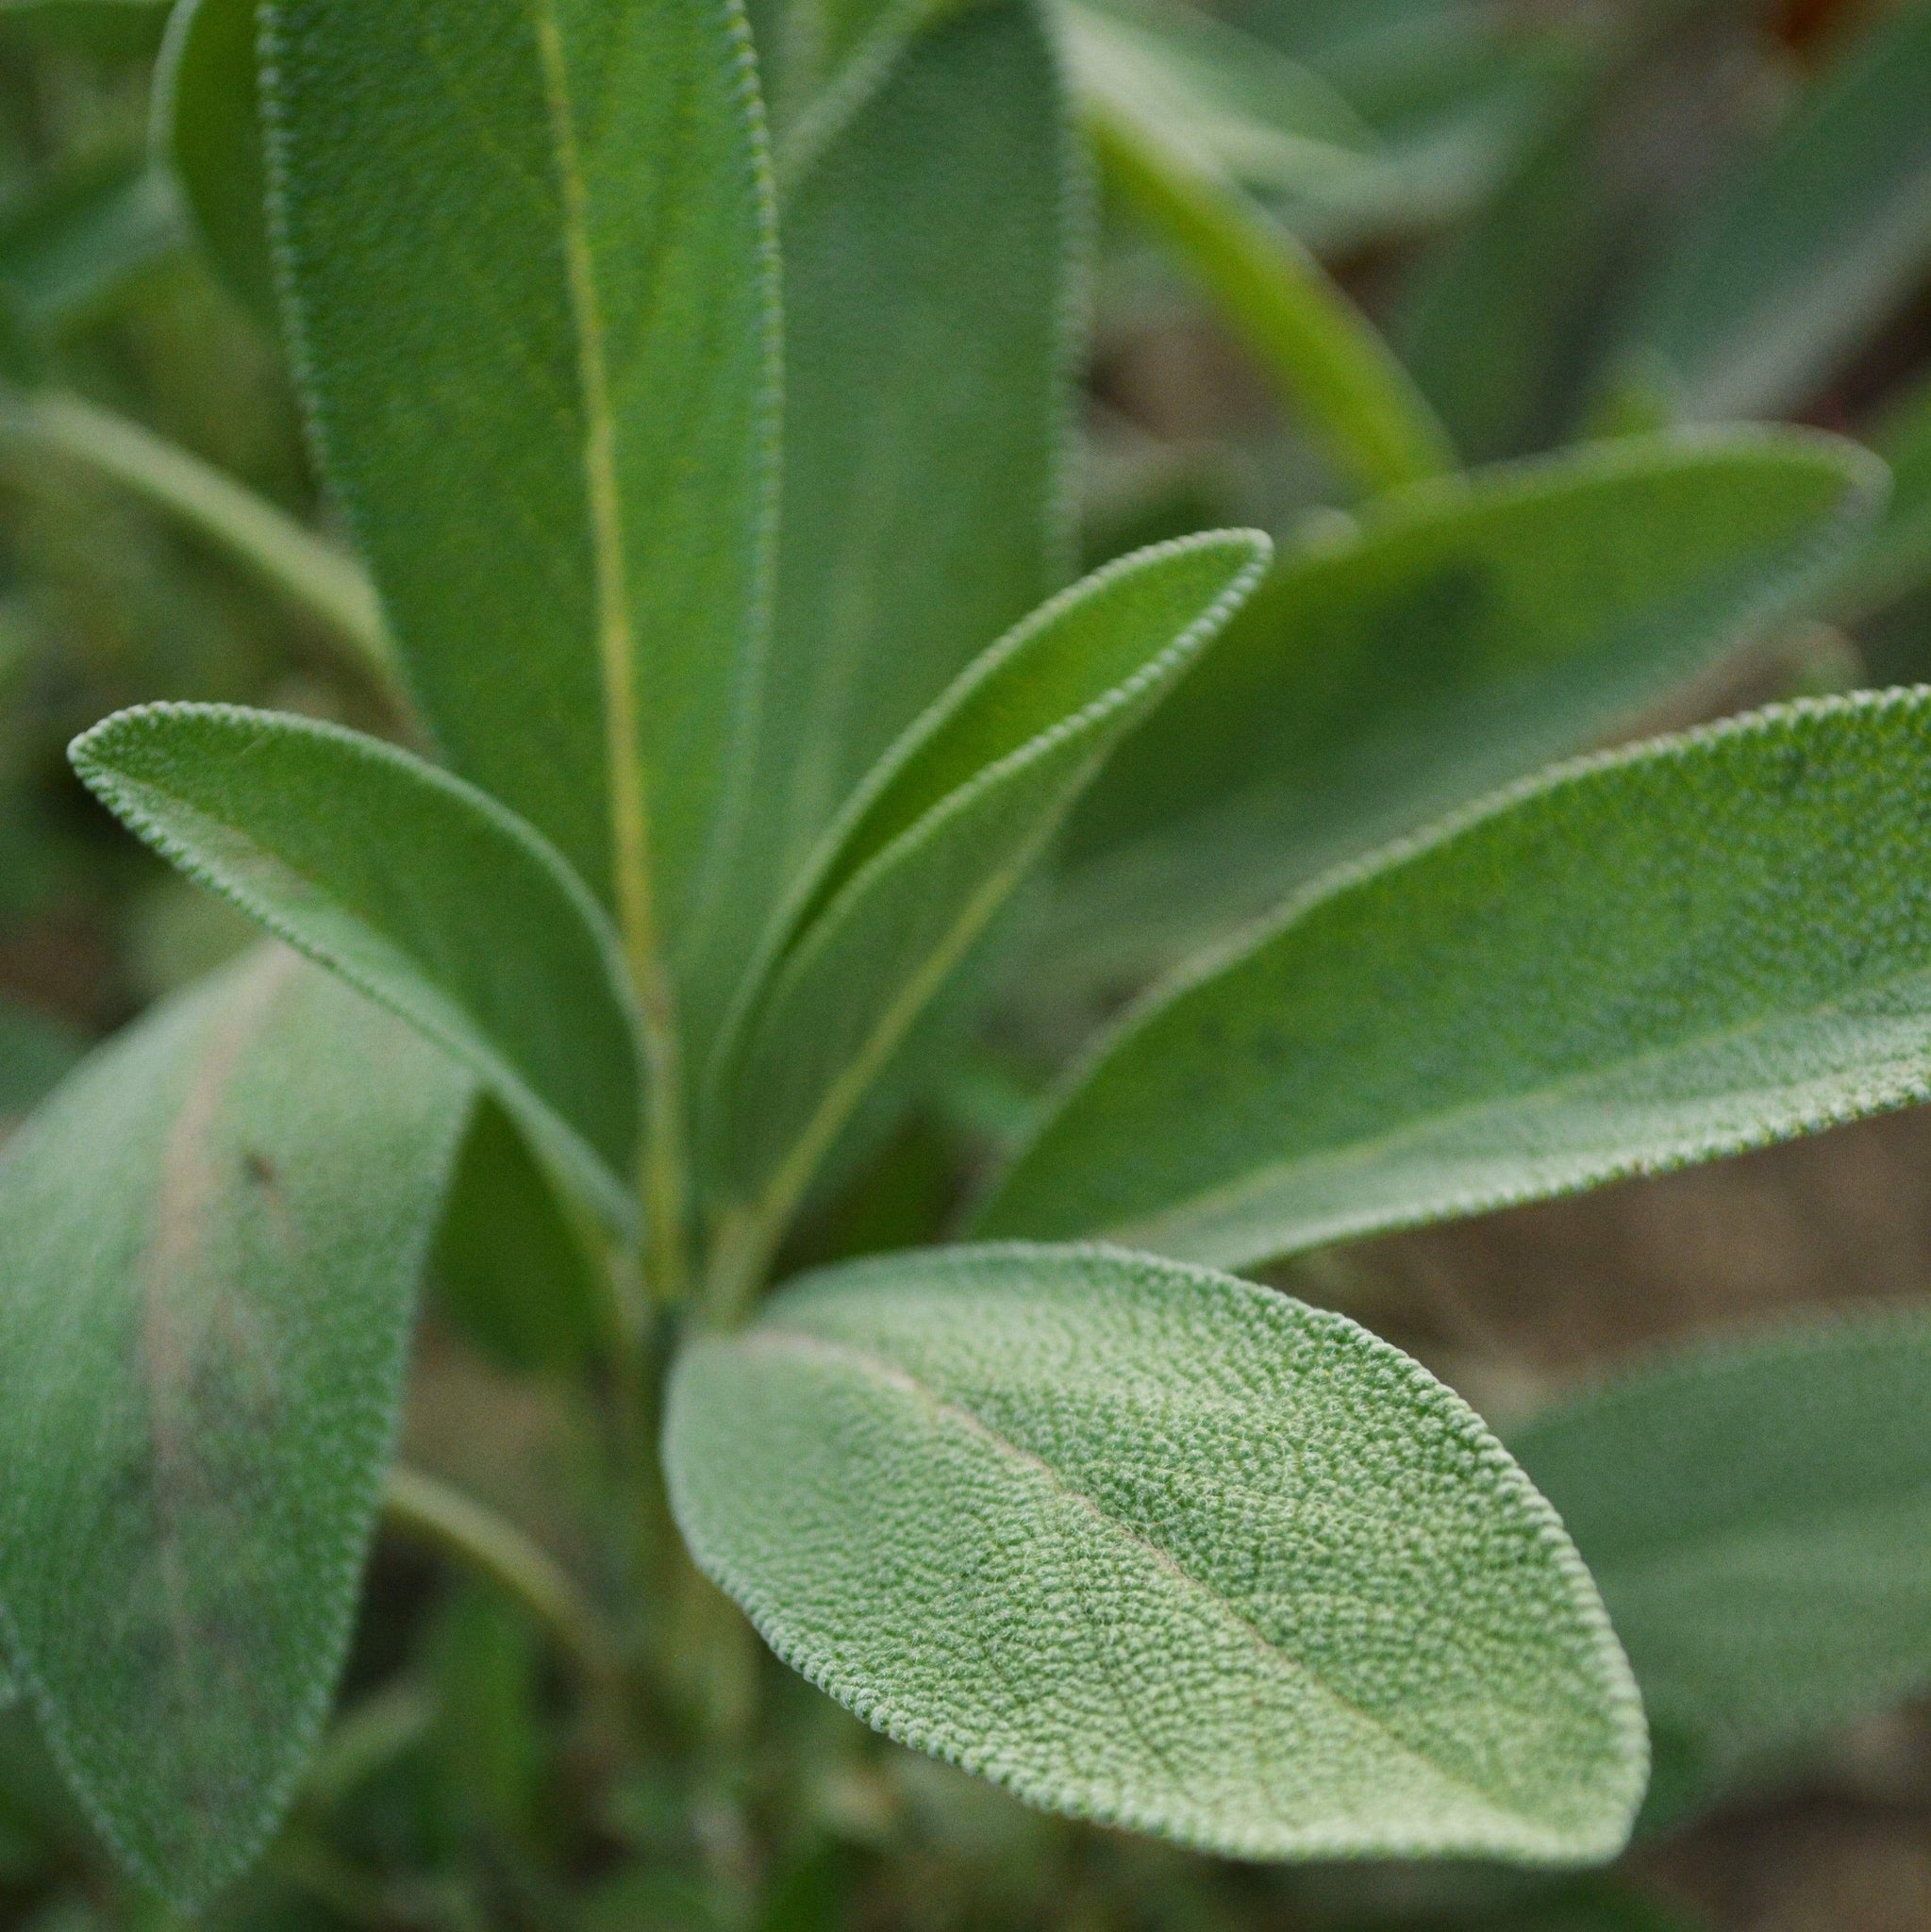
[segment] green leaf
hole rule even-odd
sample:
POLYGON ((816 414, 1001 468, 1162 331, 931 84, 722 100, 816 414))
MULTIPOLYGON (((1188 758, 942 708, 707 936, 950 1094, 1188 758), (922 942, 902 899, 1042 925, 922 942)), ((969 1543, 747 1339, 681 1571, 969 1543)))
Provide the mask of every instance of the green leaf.
POLYGON ((833 827, 773 934, 752 1002, 726 1044, 716 1126, 725 1141, 724 1189, 750 1206, 761 1242, 774 1239, 828 1150, 930 1004, 984 933, 1100 760, 1221 627, 1263 572, 1271 546, 1256 532, 1185 539, 1117 562, 1056 598, 988 651, 886 756, 833 827))
POLYGON ((1883 474, 1853 444, 1803 432, 1738 430, 1622 443, 1496 469, 1415 493, 1289 546, 1269 581, 1174 699, 1112 759, 1069 826, 1059 907, 1040 949, 1039 977, 1074 985, 1095 978, 1128 987, 1270 909, 1313 875, 1617 729, 1797 601, 1811 575, 1874 516, 1883 474))
POLYGON ((1931 258, 1931 8, 1908 4, 1880 10, 1756 156, 1706 208, 1659 271, 1624 343, 1626 365, 1640 380, 1664 382, 1683 414, 1704 418, 1778 412, 1803 403, 1908 291, 1931 258))
POLYGON ((107 309, 134 279, 178 251, 186 238, 174 185, 138 150, 110 149, 49 173, 0 208, 0 290, 14 325, 42 346, 67 329, 107 309))
POLYGON ((95 57, 139 58, 151 55, 162 41, 172 0, 0 0, 0 34, 71 48, 95 57))
POLYGON ((369 558, 426 721, 455 767, 541 830, 619 917, 661 1078, 654 1105, 676 1112, 675 983, 701 975, 728 870, 762 655, 774 475, 777 356, 774 218, 747 34, 731 0, 613 7, 600 0, 478 0, 455 11, 439 0, 273 0, 265 32, 272 191, 290 306, 286 317, 326 468, 369 558))
POLYGON ((1469 224, 1438 245, 1419 265, 1393 329, 1394 344, 1467 461, 1485 463, 1555 443, 1574 408, 1573 389, 1589 363, 1602 292, 1603 263, 1613 240, 1612 215, 1591 139, 1591 117, 1601 73, 1579 62, 1572 96, 1516 170, 1469 224))
POLYGON ((257 73, 258 0, 180 0, 172 17, 156 72, 152 125, 156 152, 182 186, 198 235, 228 286, 254 316, 272 330, 278 327, 275 275, 266 218, 266 167, 257 73))
POLYGON ((1871 438, 1873 448, 1890 466, 1894 487, 1883 519, 1840 560, 1820 600, 1835 620, 1860 620, 1913 595, 1931 583, 1931 380, 1924 381, 1884 414, 1871 438))
POLYGON ((1293 409, 1305 418, 1339 472, 1367 496, 1442 474, 1455 468, 1455 454, 1422 393, 1370 323, 1296 240, 1271 221, 1207 155, 1182 142, 1128 94, 1109 92, 1088 94, 1086 119, 1107 182, 1170 243, 1224 310, 1225 318, 1293 409))
POLYGON ((597 1342, 596 1291, 582 1239, 510 1118, 499 1106, 487 1101, 477 1108, 456 1172, 447 1213, 438 1236, 430 1271, 439 1304, 473 1341, 502 1365, 514 1369, 583 1369, 597 1342))
POLYGON ((899 61, 922 35, 961 8, 958 0, 750 0, 747 9, 757 43, 759 77, 772 119, 779 190, 801 179, 890 80, 899 61))
POLYGON ((1350 156, 1376 145, 1374 133, 1332 87, 1262 41, 1190 5, 1169 0, 1065 0, 1061 20, 1075 85, 1084 93, 1119 99, 1165 130, 1171 139, 1250 187, 1289 186, 1346 165, 1350 156))
POLYGON ((1075 1077, 982 1217, 986 1232, 1057 1237, 1100 1233, 1187 1258, 1237 1266, 1383 1229, 1472 1213, 1737 1152, 1931 1095, 1931 691, 1796 705, 1566 768, 1313 890, 1232 952, 1151 1002, 1075 1077))
POLYGON ((1485 4, 1423 7, 1376 25, 1358 4, 1350 4, 1345 36, 1311 31, 1307 1, 1265 2, 1244 14, 1246 24, 1314 70, 1351 104, 1379 135, 1379 143, 1348 169, 1307 177, 1274 201, 1275 213, 1307 245, 1324 252, 1351 251, 1413 235, 1476 213, 1500 188, 1571 88, 1580 38, 1574 19, 1556 17, 1540 25, 1509 8, 1485 4))
POLYGON ((1832 1729, 1931 1686, 1931 1442, 1923 1424, 1931 1402, 1931 1318, 1906 1307, 1703 1343, 1555 1406, 1514 1433, 1511 1446, 1561 1514, 1598 1582, 1635 1668, 1658 1744, 1658 1784, 1650 1810, 1675 1813, 1716 1793, 1725 1776, 1765 1753, 1820 1740, 1832 1729))
POLYGON ((89 1060, 11 1143, 0 1171, 0 1437, 8 1474, 0 1505, 0 1591, 8 1644, 66 1774, 115 1851, 144 1882, 191 1910, 250 1861, 276 1822, 320 1729, 346 1648, 357 1587, 395 1425, 414 1294, 470 1097, 469 1076, 406 1027, 276 948, 154 1012, 89 1060))
POLYGON ((1555 1517, 1472 1412, 1413 1362, 1346 1320, 1227 1277, 1110 1251, 1007 1247, 917 1254, 835 1270, 785 1291, 747 1333, 694 1342, 674 1367, 664 1441, 674 1512, 699 1564, 740 1603, 778 1655, 881 1732, 991 1778, 1034 1804, 1251 1858, 1473 1854, 1534 1863, 1602 1860, 1622 1844, 1644 1780, 1643 1727, 1625 1667, 1588 1578, 1555 1517))
POLYGON ((351 651, 362 672, 403 707, 380 606, 366 575, 353 558, 222 472, 141 426, 78 397, 53 390, 29 393, 0 393, 0 443, 15 447, 31 460, 17 465, 23 481, 31 483, 45 454, 77 462, 139 495, 149 506, 179 521, 325 627, 351 651))
POLYGON ((156 705, 118 713, 75 741, 70 756, 84 781, 132 828, 181 869, 405 1018, 483 1076, 606 1214, 620 1224, 633 1211, 628 1189, 638 1133, 639 1060, 634 1022, 615 938, 589 892, 547 842, 492 799, 403 751, 329 724, 225 706, 156 705))
POLYGON ((824 831, 867 772, 966 665, 1041 601, 1059 579, 1065 435, 1076 343, 1071 277, 1084 225, 1052 46, 1033 8, 1020 0, 987 0, 918 37, 847 127, 789 188, 783 225, 786 314, 785 485, 776 611, 747 833, 731 885, 741 966, 824 831))

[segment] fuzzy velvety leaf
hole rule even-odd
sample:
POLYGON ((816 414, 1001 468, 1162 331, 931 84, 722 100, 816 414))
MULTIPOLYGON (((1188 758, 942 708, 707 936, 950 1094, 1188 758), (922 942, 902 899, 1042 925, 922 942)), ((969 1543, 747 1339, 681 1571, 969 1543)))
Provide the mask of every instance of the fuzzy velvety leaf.
POLYGON ((1264 570, 1270 545, 1255 532, 1185 539, 1117 562, 1052 601, 986 653, 891 751, 835 824, 775 934, 755 1001, 730 1041, 719 1099, 728 1192, 753 1203, 767 1231, 793 1207, 816 1167, 929 1005, 984 933, 1097 763, 1224 624, 1264 570))
POLYGON ((0 1426, 8 1475, 0 1506, 0 1597, 9 1647, 62 1765, 112 1846, 143 1880, 185 1907, 196 1907, 251 1859, 280 1814, 322 1723, 347 1642, 358 1580, 395 1424, 416 1277, 433 1232, 472 1086, 456 1063, 336 982, 275 947, 156 1011, 90 1059, 14 1140, 0 1169, 0 1426))
POLYGON ((291 308, 286 316, 327 470, 369 558, 428 724, 456 768, 538 826, 615 911, 664 1033, 673 998, 666 960, 694 974, 725 875, 765 626, 777 368, 774 221, 747 35, 732 0, 611 7, 604 0, 274 0, 264 36, 272 190, 291 308))
POLYGON ((638 1124, 639 1066, 635 1029, 615 936, 588 891, 541 836, 485 794, 398 749, 329 724, 225 706, 157 705, 119 713, 75 741, 71 756, 83 779, 121 818, 179 867, 404 1017, 476 1070, 567 1165, 574 1179, 615 1220, 624 1217, 638 1124))
POLYGON ((1346 1320, 1227 1277, 1111 1251, 1012 1247, 916 1254, 834 1270, 783 1292, 748 1332, 694 1343, 675 1368, 665 1435, 673 1508, 699 1564, 738 1600, 779 1655, 879 1730, 991 1778, 1034 1803, 1249 1858, 1471 1853, 1539 1863, 1603 1859, 1622 1843, 1644 1781, 1642 1725, 1625 1668, 1590 1582, 1554 1515, 1465 1405, 1396 1351, 1346 1320))
POLYGON ((1024 0, 990 0, 946 20, 906 48, 884 84, 787 192, 783 227, 786 322, 784 500, 777 602, 747 840, 732 884, 741 964, 812 849, 865 774, 955 676, 1055 587, 1072 330, 1071 261, 1080 228, 1072 147, 1047 31, 1024 0))
POLYGON ((1748 166, 1696 221, 1660 274, 1626 346, 1632 374, 1640 380, 1662 382, 1684 414, 1704 418, 1778 412, 1803 402, 1913 286, 1931 253, 1931 8, 1905 5, 1880 10, 1748 166))
POLYGON ((987 1231, 1054 1238, 1101 1233, 1191 1259, 1239 1266, 1368 1232, 1462 1215, 1736 1152, 1931 1095, 1931 691, 1799 705, 1575 765, 1519 790, 1420 844, 1396 849, 1329 882, 1137 1014, 1076 1077, 989 1207, 987 1231))
POLYGON ((265 211, 266 178, 257 68, 258 0, 182 0, 175 10, 157 70, 153 117, 154 144, 182 186, 200 239, 232 291, 270 329, 278 326, 275 277, 265 211))
POLYGON ((1657 1742, 1658 1780, 1650 1809, 1668 1813, 1713 1792, 1723 1774, 1772 1749, 1817 1741, 1836 1726, 1931 1686, 1931 1441, 1923 1424, 1931 1403, 1931 1318, 1912 1307, 1705 1343, 1555 1407, 1514 1433, 1510 1445, 1559 1511, 1598 1582, 1635 1668, 1657 1742))
POLYGON ((1883 473, 1852 443, 1798 432, 1743 430, 1634 441, 1503 468, 1415 492, 1286 550, 1273 575, 1169 705, 1123 747, 1074 814, 1058 908, 1040 951, 1047 979, 1113 976, 1129 984, 1265 911, 1324 867, 1365 851, 1616 728, 1790 605, 1807 576, 1873 517, 1883 473))

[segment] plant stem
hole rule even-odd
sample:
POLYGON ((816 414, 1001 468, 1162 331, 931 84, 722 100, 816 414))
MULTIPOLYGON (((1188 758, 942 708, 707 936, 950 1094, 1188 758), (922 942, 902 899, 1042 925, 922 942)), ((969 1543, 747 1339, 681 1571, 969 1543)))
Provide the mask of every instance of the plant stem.
POLYGON ((120 484, 210 541, 273 589, 316 619, 349 650, 358 670, 375 683, 403 717, 408 712, 376 591, 357 560, 217 469, 137 425, 64 392, 6 392, 0 399, 0 441, 38 453, 52 451, 120 484))
POLYGON ((1413 380, 1375 329, 1305 248, 1208 159, 1183 146, 1121 99, 1089 92, 1083 109, 1105 179, 1171 243, 1211 292, 1289 403, 1323 440, 1335 461, 1369 496, 1451 472, 1457 466, 1449 438, 1413 380))
POLYGON ((305 1802, 325 1808, 341 1802, 372 1775, 421 1741, 429 1732, 437 1715, 436 1699, 421 1685, 405 1681, 378 1690, 343 1714, 325 1738, 313 1760, 302 1790, 305 1802))
POLYGON ((595 1688, 608 1693, 621 1681, 619 1645, 603 1621, 558 1565, 518 1528, 482 1504, 425 1473, 399 1466, 391 1473, 384 1499, 389 1524, 436 1546, 492 1582, 525 1607, 571 1655, 595 1688))
MULTIPOLYGON (((661 1307, 680 1304, 690 1289, 690 1269, 687 1243, 689 1187, 684 1150, 681 1058, 675 1015, 668 997, 661 1002, 662 1010, 653 1019, 648 997, 644 998, 647 1070, 646 1124, 641 1180, 646 1247, 645 1280, 651 1298, 661 1307)), ((660 971, 660 967, 639 965, 636 972, 660 971)))

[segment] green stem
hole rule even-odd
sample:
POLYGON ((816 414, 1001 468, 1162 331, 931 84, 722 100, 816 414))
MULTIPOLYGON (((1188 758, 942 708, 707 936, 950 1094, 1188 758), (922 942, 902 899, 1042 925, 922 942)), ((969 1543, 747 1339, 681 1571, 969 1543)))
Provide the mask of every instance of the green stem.
POLYGON ((352 558, 217 469, 141 426, 73 395, 52 391, 31 393, 8 391, 0 400, 0 441, 35 454, 51 452, 82 464, 128 490, 217 545, 272 589, 318 621, 350 651, 357 668, 408 712, 379 602, 367 575, 352 558))
POLYGON ((1167 132, 1119 97, 1088 92, 1084 113, 1105 180, 1173 245, 1219 303, 1226 318, 1279 387, 1284 399, 1323 440, 1337 465, 1369 496, 1448 473, 1457 466, 1449 438, 1413 380, 1374 328, 1301 244, 1207 159, 1171 139, 1167 132))
POLYGON ((622 1670, 615 1638, 560 1567, 519 1529, 475 1500, 426 1474, 399 1466, 391 1471, 384 1498, 389 1525, 431 1544, 497 1585, 551 1632, 597 1689, 608 1690, 618 1682, 622 1670))
POLYGON ((438 1714, 435 1699, 420 1685, 402 1681, 376 1691, 343 1714, 324 1740, 311 1764, 302 1793, 308 1803, 326 1808, 341 1802, 376 1773, 405 1754, 428 1735, 438 1714))
POLYGON ((720 1220, 710 1248, 701 1311, 707 1325, 726 1330, 739 1324, 760 1286, 770 1266, 776 1238, 774 1224, 762 1204, 736 1204, 720 1220))

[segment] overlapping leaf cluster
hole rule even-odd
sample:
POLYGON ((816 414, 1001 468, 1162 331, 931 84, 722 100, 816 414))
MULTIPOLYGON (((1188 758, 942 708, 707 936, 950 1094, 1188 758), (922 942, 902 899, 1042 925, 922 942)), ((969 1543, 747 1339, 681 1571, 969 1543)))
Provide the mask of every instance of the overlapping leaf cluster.
MULTIPOLYGON (((1931 1096, 1931 691, 1819 696, 1658 738, 1640 729, 1744 647, 1895 606, 1931 568, 1922 396, 1876 441, 1740 422, 1807 399, 1928 257, 1925 10, 1902 7, 1852 42, 1606 329, 1540 332, 1498 259, 1584 261, 1598 211, 1567 166, 1593 105, 1642 69, 1656 22, 1580 38, 1453 9, 1398 50, 1316 7, 1245 27, 1161 4, 739 9, 734 0, 182 0, 159 53, 157 156, 116 192, 166 198, 286 356, 345 542, 300 525, 189 455, 49 387, 8 391, 0 433, 130 485, 306 613, 354 666, 372 729, 228 702, 139 705, 75 740, 73 768, 120 822, 273 937, 95 1051, 8 1017, 0 1112, 27 1114, 0 1164, 0 1641, 67 1789, 140 1886, 191 1912, 224 1893, 283 1825, 310 1890, 353 1916, 354 1884, 304 1852, 305 1807, 417 1718, 386 1706, 317 1761, 380 1507, 486 1580, 456 1655, 507 1657, 535 1620, 570 1665, 577 1776, 608 1819, 658 1776, 726 1786, 752 1760, 724 1590, 783 1660, 877 1729, 1052 1809, 1247 1861, 1441 1857, 1592 1867, 1758 1765, 1927 1682, 1923 1321, 1905 1315, 1707 1350, 1497 1435, 1428 1371, 1353 1321, 1239 1277, 1325 1246, 1735 1153, 1931 1096), (1120 547, 1071 585, 1072 382, 1084 358, 1093 161, 1109 194, 1208 292, 1351 508, 1120 547), (603 1524, 573 1566, 394 1455, 409 1341, 424 1279, 487 1351, 580 1387, 603 1524), (998 1030, 1054 1072, 899 1252, 786 1276, 998 1030), (1317 256, 1460 214, 1389 344, 1317 256)), ((159 7, 49 5, 60 31, 156 34, 159 7)), ((583 1924, 699 1911, 643 1885, 583 1924)), ((59 325, 14 301, 26 377, 59 325)), ((1622 1913, 1617 1893, 1556 1888, 1548 1911, 1622 1913)))

